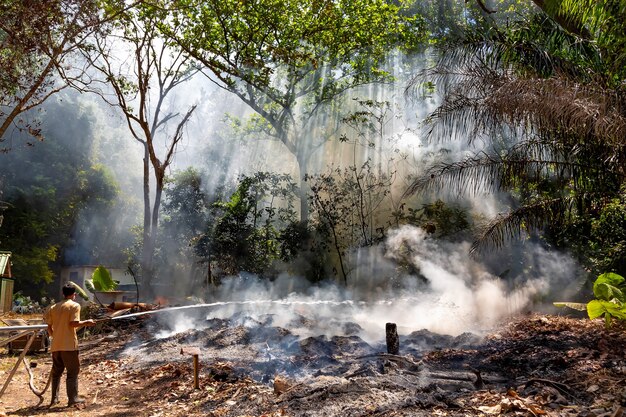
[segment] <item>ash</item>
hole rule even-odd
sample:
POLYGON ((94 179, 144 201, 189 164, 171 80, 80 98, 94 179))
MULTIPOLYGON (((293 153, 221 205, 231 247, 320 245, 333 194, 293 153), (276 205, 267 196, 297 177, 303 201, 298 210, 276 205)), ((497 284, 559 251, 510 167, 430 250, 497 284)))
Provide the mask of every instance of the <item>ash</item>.
POLYGON ((187 317, 184 321, 195 327, 180 332, 181 316, 144 318, 135 323, 133 332, 122 332, 124 350, 112 353, 136 375, 149 374, 156 394, 143 390, 141 400, 147 395, 170 404, 192 401, 195 411, 186 415, 319 417, 326 416, 479 416, 484 414, 523 416, 534 415, 622 417, 626 396, 622 381, 626 380, 626 334, 623 327, 605 329, 603 322, 555 316, 520 316, 483 337, 469 333, 451 336, 423 330, 400 333, 400 354, 387 355, 382 328, 379 341, 365 341, 359 324, 348 320, 327 320, 325 327, 335 329, 334 333, 310 335, 322 325, 311 315, 295 315, 286 320, 278 314, 252 314, 237 312, 226 318, 187 317), (172 391, 184 378, 189 384, 191 358, 180 350, 199 352, 201 389, 188 391, 184 398, 172 391))
POLYGON ((323 416, 335 416, 344 396, 361 398, 349 406, 348 415, 360 415, 365 404, 376 404, 380 412, 389 409, 414 409, 409 415, 415 415, 415 407, 426 408, 448 403, 454 405, 454 398, 462 393, 474 390, 477 378, 488 378, 494 381, 505 381, 503 377, 493 372, 479 376, 462 360, 452 366, 427 366, 421 358, 429 352, 451 349, 476 349, 482 342, 482 337, 467 332, 458 336, 439 335, 424 329, 400 336, 400 355, 386 354, 384 327, 380 333, 380 341, 368 343, 359 336, 363 329, 358 323, 331 319, 324 325, 335 330, 333 335, 319 334, 311 337, 311 332, 320 327, 320 322, 297 313, 285 323, 284 318, 274 314, 254 316, 239 312, 227 318, 192 319, 188 317, 183 318, 188 324, 193 321, 194 328, 179 332, 181 316, 146 320, 143 331, 136 333, 123 353, 134 367, 157 367, 171 362, 191 361, 180 350, 197 348, 204 372, 210 372, 212 378, 225 381, 235 381, 248 378, 272 388, 281 401, 289 404, 290 415, 323 416), (415 396, 418 391, 424 393, 419 399, 415 396), (324 407, 317 403, 320 399, 324 400, 324 407), (329 396, 339 402, 330 401, 329 396))

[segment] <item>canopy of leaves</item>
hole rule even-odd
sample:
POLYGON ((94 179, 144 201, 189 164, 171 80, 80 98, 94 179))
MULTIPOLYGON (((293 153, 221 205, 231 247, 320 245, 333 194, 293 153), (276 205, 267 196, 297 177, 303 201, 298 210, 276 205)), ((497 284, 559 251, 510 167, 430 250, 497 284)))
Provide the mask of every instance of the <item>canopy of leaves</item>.
MULTIPOLYGON (((388 53, 394 46, 415 47, 425 38, 420 19, 401 15, 399 6, 382 0, 331 1, 303 0, 259 0, 242 2, 235 0, 217 1, 179 0, 167 25, 162 27, 164 32, 209 70, 215 82, 238 95, 271 125, 276 136, 286 141, 285 132, 296 124, 295 104, 310 107, 303 112, 309 115, 319 103, 328 101, 352 86, 389 78, 382 65, 388 53)), ((290 143, 290 151, 295 154, 294 144, 290 143)))
POLYGON ((209 223, 209 229, 198 241, 195 247, 196 253, 203 258, 219 267, 226 274, 235 274, 242 271, 261 274, 266 272, 273 262, 285 257, 293 255, 296 247, 286 247, 291 244, 302 244, 296 239, 289 239, 280 231, 284 229, 293 234, 294 230, 291 226, 296 221, 292 203, 297 189, 290 176, 260 172, 251 177, 243 176, 237 188, 228 201, 219 201, 214 204, 214 222, 209 223))
POLYGON ((172 27, 163 29, 172 36, 189 52, 210 68, 228 87, 240 79, 256 87, 264 87, 268 85, 273 72, 283 65, 288 69, 288 78, 301 79, 314 68, 329 64, 341 72, 354 74, 357 78, 371 76, 364 69, 377 70, 373 65, 386 56, 391 44, 413 46, 424 34, 420 32, 419 19, 400 16, 399 7, 381 0, 333 1, 294 1, 260 0, 244 2, 234 0, 216 1, 178 0, 174 11, 172 27))
POLYGON ((476 0, 463 2, 454 0, 422 0, 413 2, 409 9, 410 13, 421 15, 431 36, 430 42, 437 44, 455 40, 464 35, 466 31, 474 29, 487 30, 494 24, 501 24, 512 18, 518 17, 527 13, 533 6, 532 2, 521 0, 476 0))
POLYGON ((184 243, 175 236, 180 235, 190 237, 202 230, 206 222, 206 215, 209 205, 208 198, 202 188, 202 174, 193 168, 188 169, 174 174, 171 178, 167 178, 165 189, 165 197, 162 208, 162 225, 164 229, 171 229, 171 231, 164 232, 168 239, 173 239, 179 244, 184 243))

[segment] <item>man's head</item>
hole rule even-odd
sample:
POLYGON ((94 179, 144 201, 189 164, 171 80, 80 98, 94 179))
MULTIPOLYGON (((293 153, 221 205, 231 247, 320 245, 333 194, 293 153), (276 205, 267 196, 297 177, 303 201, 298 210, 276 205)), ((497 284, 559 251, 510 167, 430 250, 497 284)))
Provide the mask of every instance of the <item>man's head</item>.
POLYGON ((65 298, 69 298, 75 294, 76 290, 76 288, 72 285, 68 283, 64 285, 62 289, 62 292, 65 298))

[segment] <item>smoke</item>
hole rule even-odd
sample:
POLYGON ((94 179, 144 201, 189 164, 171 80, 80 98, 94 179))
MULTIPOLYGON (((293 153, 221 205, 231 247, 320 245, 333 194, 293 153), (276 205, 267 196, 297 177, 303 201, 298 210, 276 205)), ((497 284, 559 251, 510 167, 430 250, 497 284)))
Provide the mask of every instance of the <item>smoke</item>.
POLYGON ((384 245, 365 249, 353 256, 353 271, 347 287, 328 282, 313 286, 297 276, 283 275, 274 281, 262 280, 252 274, 226 279, 213 296, 214 302, 203 305, 191 314, 192 309, 185 310, 185 314, 173 314, 165 320, 170 331, 161 333, 162 337, 180 331, 202 327, 203 319, 216 318, 242 320, 239 324, 246 325, 246 320, 253 320, 256 325, 270 317, 272 325, 284 327, 301 337, 325 335, 331 337, 336 335, 357 334, 368 343, 379 342, 384 336, 385 323, 395 322, 401 335, 424 329, 437 333, 455 336, 467 332, 481 334, 491 329, 502 320, 530 309, 540 308, 554 285, 564 288, 564 284, 572 281, 577 264, 565 254, 547 252, 539 246, 529 246, 527 256, 538 260, 530 271, 506 281, 488 271, 489 267, 469 257, 469 242, 452 243, 432 239, 420 228, 404 226, 391 232, 384 245), (410 263, 412 273, 402 273, 401 265, 410 263))
MULTIPOLYGON (((204 316, 227 318, 242 312, 257 317, 273 315, 274 323, 296 329, 301 336, 321 334, 331 335, 345 333, 349 323, 357 324, 363 339, 378 340, 384 332, 386 322, 395 322, 403 334, 422 329, 453 335, 467 331, 482 332, 506 317, 541 305, 550 295, 550 288, 576 287, 576 264, 565 255, 546 251, 539 246, 527 245, 522 252, 514 247, 506 256, 517 254, 516 264, 529 266, 504 280, 499 277, 501 271, 494 271, 493 260, 482 262, 469 258, 469 242, 448 242, 431 239, 420 229, 407 226, 390 232, 385 245, 359 249, 349 255, 350 278, 346 287, 330 282, 314 286, 299 276, 285 274, 270 282, 253 276, 229 277, 213 296, 216 305, 205 306, 204 316), (310 318, 306 326, 298 326, 303 317, 310 318)), ((168 102, 171 108, 185 109, 189 104, 200 104, 186 130, 186 137, 176 156, 172 170, 195 166, 206 172, 205 185, 209 194, 225 184, 233 182, 239 174, 270 170, 297 174, 295 157, 286 152, 282 144, 256 138, 245 143, 237 139, 223 121, 225 112, 241 118, 251 113, 239 99, 214 86, 197 76, 168 102)), ((95 162, 104 164, 113 172, 120 187, 120 203, 105 216, 100 212, 82 213, 84 217, 78 220, 74 238, 76 244, 66 252, 67 263, 84 262, 84 253, 93 253, 98 241, 101 249, 95 262, 108 264, 106 248, 111 247, 120 254, 120 244, 111 244, 130 239, 130 225, 139 223, 141 208, 141 147, 130 135, 123 120, 109 108, 96 106, 90 98, 82 97, 67 101, 66 111, 73 112, 76 108, 91 117, 72 131, 68 131, 66 120, 77 117, 73 113, 45 121, 44 127, 62 137, 74 137, 81 130, 93 140, 92 153, 95 162)), ((428 100, 416 107, 401 101, 399 88, 377 87, 356 92, 354 97, 399 103, 401 115, 390 111, 388 124, 379 132, 387 138, 403 132, 404 136, 387 148, 389 154, 376 153, 383 144, 362 148, 361 161, 354 161, 354 146, 332 141, 312 151, 318 153, 311 161, 310 171, 323 170, 331 162, 355 164, 370 157, 381 164, 406 152, 411 163, 441 156, 441 143, 425 144, 419 132, 405 130, 407 125, 416 125, 436 106, 436 99, 428 100)), ((199 312, 172 315, 169 327, 174 332, 196 327, 199 312)), ((474 199, 470 202, 477 211, 491 215, 500 211, 501 198, 497 197, 474 199)), ((455 159, 469 150, 458 140, 446 150, 448 158, 455 159)), ((297 139, 306 141, 326 126, 323 120, 297 139)), ((403 76, 409 76, 417 70, 415 61, 403 76)), ((419 57, 419 65, 425 65, 428 58, 419 57)), ((172 264, 184 264, 184 260, 168 260, 172 264)), ((402 69, 395 61, 391 66, 402 69)))
MULTIPOLYGON (((552 288, 562 289, 558 296, 566 296, 579 280, 575 278, 580 270, 575 261, 566 254, 548 251, 537 244, 528 244, 523 252, 514 248, 521 264, 526 265, 515 275, 504 279, 494 274, 488 265, 469 257, 470 242, 460 243, 429 239, 423 230, 406 225, 391 234, 387 242, 387 256, 398 259, 398 254, 407 253, 410 261, 427 282, 426 288, 419 293, 426 300, 411 308, 407 315, 425 323, 424 328, 452 335, 465 331, 478 331, 489 329, 501 320, 524 311, 542 309, 550 300, 552 288), (566 290, 566 283, 573 284, 566 290)), ((507 249, 495 254, 501 261, 506 260, 507 249)))

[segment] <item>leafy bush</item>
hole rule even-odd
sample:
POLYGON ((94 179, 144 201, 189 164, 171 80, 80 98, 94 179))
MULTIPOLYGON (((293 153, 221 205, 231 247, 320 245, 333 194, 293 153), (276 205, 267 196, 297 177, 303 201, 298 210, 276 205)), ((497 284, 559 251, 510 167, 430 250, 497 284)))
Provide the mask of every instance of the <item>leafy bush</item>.
POLYGON ((587 305, 587 312, 590 320, 604 315, 606 326, 609 327, 613 317, 622 320, 626 320, 626 300, 625 296, 626 292, 625 278, 615 273, 606 273, 599 276, 594 283, 593 290, 596 299, 591 301, 587 305))
POLYGON ((212 209, 212 219, 208 224, 206 232, 197 239, 195 246, 196 255, 206 262, 210 262, 225 275, 235 275, 242 271, 268 276, 272 274, 272 266, 276 263, 295 256, 299 248, 295 246, 287 247, 297 242, 282 234, 283 230, 295 221, 295 213, 293 203, 297 187, 289 175, 266 172, 258 172, 251 176, 242 176, 235 192, 227 200, 214 202, 212 209))
POLYGON ((617 273, 610 272, 599 275, 593 285, 593 291, 596 298, 587 303, 555 302, 554 305, 560 307, 567 307, 583 311, 586 310, 590 319, 593 319, 604 316, 606 328, 610 327, 613 318, 620 320, 626 320, 626 279, 617 273))

